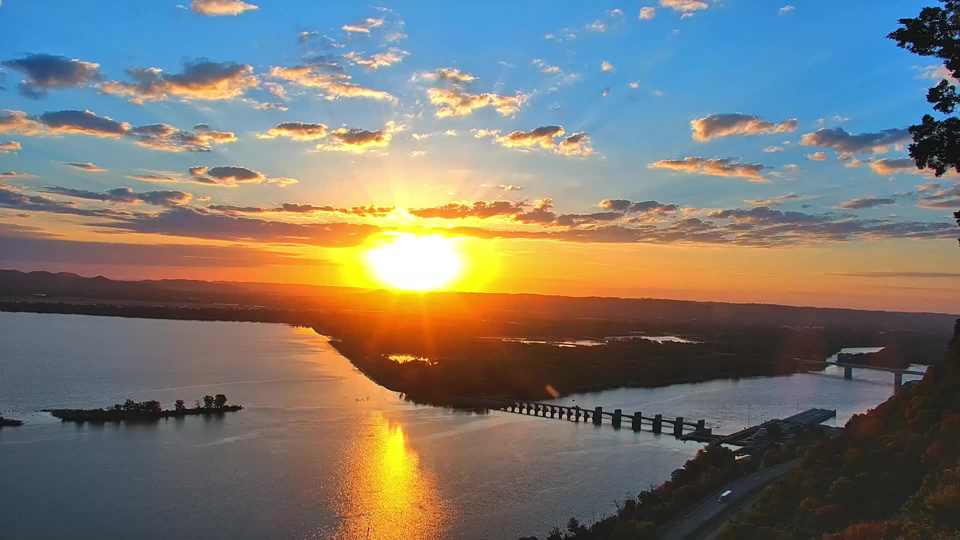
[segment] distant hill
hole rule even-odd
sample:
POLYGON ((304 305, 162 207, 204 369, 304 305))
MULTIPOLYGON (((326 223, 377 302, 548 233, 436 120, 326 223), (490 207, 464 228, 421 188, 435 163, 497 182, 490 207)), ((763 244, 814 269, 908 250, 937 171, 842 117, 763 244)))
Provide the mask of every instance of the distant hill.
POLYGON ((768 304, 742 304, 670 300, 597 297, 572 297, 522 294, 445 292, 417 293, 313 285, 169 280, 121 281, 101 277, 84 277, 73 273, 25 272, 14 270, 0 270, 0 298, 52 301, 110 301, 185 304, 231 304, 292 309, 376 311, 399 313, 421 313, 427 311, 434 315, 471 318, 495 317, 502 320, 514 318, 575 319, 582 321, 593 318, 627 320, 667 326, 680 322, 686 327, 741 326, 845 327, 900 330, 922 330, 950 336, 956 315, 785 306, 768 304))

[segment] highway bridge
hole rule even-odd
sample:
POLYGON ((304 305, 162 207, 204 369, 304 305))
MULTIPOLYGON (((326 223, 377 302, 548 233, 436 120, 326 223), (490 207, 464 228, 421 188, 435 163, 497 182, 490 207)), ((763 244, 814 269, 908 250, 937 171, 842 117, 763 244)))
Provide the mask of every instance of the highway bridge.
POLYGON ((844 379, 852 379, 852 373, 853 369, 862 369, 878 371, 882 371, 894 374, 894 383, 895 391, 899 391, 903 384, 902 375, 913 375, 922 377, 925 373, 920 371, 905 369, 882 367, 839 362, 833 362, 795 358, 793 359, 799 363, 823 366, 835 366, 844 368, 844 379))

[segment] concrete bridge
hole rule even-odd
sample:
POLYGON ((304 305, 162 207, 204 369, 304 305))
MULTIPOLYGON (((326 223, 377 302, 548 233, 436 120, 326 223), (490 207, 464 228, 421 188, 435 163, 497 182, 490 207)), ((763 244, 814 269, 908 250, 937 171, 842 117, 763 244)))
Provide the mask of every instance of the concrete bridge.
POLYGON ((832 362, 794 358, 798 363, 810 364, 814 364, 822 366, 835 366, 844 368, 844 379, 852 379, 852 372, 854 368, 888 372, 894 374, 894 383, 895 391, 899 391, 903 385, 902 375, 911 375, 922 376, 926 373, 918 371, 905 369, 883 367, 837 362, 832 362))
POLYGON ((611 424, 615 429, 619 429, 624 420, 628 421, 633 431, 640 431, 644 423, 649 425, 654 433, 658 434, 662 433, 664 424, 668 424, 670 432, 678 438, 684 437, 684 430, 710 435, 713 431, 705 425, 705 421, 701 419, 696 422, 685 421, 684 417, 664 418, 662 414, 657 414, 651 417, 644 417, 639 410, 631 414, 623 414, 622 409, 616 409, 612 412, 604 411, 602 407, 589 408, 573 407, 515 400, 500 402, 499 410, 515 413, 577 422, 582 421, 592 421, 594 425, 602 425, 604 418, 608 418, 611 424))

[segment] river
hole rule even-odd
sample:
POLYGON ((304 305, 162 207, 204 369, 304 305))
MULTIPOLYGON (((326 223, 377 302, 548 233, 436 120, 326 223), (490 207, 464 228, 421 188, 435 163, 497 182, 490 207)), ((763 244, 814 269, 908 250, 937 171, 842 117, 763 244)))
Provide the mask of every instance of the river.
MULTIPOLYGON (((367 379, 312 330, 275 324, 170 321, 79 316, 0 313, 0 415, 27 420, 25 427, 0 429, 0 529, 4 538, 131 538, 450 539, 544 537, 548 529, 574 516, 588 523, 614 510, 614 501, 661 482, 701 446, 669 437, 499 412, 475 415, 410 404, 367 379), (220 417, 171 419, 152 424, 67 425, 37 411, 42 408, 103 406, 129 399, 158 399, 168 408, 175 399, 193 400, 219 392, 246 409, 220 417)), ((838 409, 837 424, 885 400, 892 391, 892 374, 857 371, 850 382, 831 369, 823 373, 690 384, 654 389, 623 389, 566 397, 558 402, 705 420, 722 432, 812 406, 838 409)))

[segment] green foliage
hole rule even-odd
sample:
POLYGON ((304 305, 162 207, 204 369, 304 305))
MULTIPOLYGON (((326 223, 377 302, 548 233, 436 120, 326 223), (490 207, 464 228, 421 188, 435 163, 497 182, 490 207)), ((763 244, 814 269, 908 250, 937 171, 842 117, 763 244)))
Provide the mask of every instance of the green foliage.
MULTIPOLYGON (((960 0, 941 0, 943 7, 928 7, 923 9, 917 18, 905 18, 899 20, 901 27, 888 35, 898 46, 921 56, 931 56, 941 59, 954 79, 960 78, 960 0)), ((940 121, 930 115, 925 115, 919 125, 910 126, 913 142, 910 146, 910 155, 921 169, 928 168, 934 170, 937 176, 942 176, 951 168, 960 172, 960 119, 953 116, 940 121)), ((956 87, 944 78, 939 84, 929 90, 927 98, 937 112, 951 115, 960 101, 956 87)))

